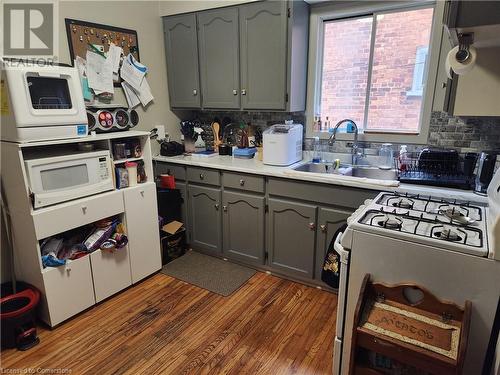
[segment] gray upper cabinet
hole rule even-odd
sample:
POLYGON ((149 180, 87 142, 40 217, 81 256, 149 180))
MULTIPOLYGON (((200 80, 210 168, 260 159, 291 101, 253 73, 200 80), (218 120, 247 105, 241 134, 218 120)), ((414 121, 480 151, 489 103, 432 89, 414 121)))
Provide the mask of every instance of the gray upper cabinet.
POLYGON ((171 107, 176 108, 201 108, 199 75, 197 33, 195 13, 163 18, 164 26, 164 34, 168 85, 171 107))
POLYGON ((238 8, 233 7, 219 10, 205 11, 197 14, 198 27, 200 74, 202 84, 203 108, 223 108, 236 109, 240 107, 239 74, 239 40, 238 17, 238 8))
POLYGON ((263 264, 265 248, 264 239, 264 226, 265 210, 264 197, 244 193, 223 191, 223 239, 224 255, 229 258, 242 261, 248 263, 263 264))
POLYGON ((318 215, 318 230, 316 252, 315 279, 319 281, 321 278, 321 273, 325 257, 332 239, 336 232, 346 222, 351 213, 343 211, 327 208, 320 208, 318 215))
POLYGON ((271 198, 269 201, 269 209, 268 238, 269 265, 274 268, 284 273, 305 278, 313 278, 315 244, 316 222, 316 206, 271 198))
POLYGON ((253 3, 164 18, 168 81, 172 108, 240 109, 245 110, 305 111, 307 68, 309 16, 309 5, 302 1, 260 1, 253 3), (201 93, 193 95, 196 90, 201 88, 201 93))
POLYGON ((242 109, 263 109, 284 110, 286 102, 286 76, 287 54, 287 3, 282 1, 269 1, 240 6, 241 89, 242 101, 242 109))
POLYGON ((189 221, 191 228, 191 243, 193 248, 216 254, 220 254, 222 249, 221 246, 221 211, 220 204, 221 192, 219 188, 215 188, 200 186, 190 185, 188 193, 189 195, 189 210, 190 214, 189 221))

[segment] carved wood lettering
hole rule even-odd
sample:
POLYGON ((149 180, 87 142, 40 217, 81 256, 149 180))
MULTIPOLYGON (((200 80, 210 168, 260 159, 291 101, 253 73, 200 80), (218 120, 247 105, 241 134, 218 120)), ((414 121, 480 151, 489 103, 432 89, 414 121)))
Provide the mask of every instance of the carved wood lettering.
POLYGON ((386 330, 421 342, 427 344, 447 350, 451 349, 452 330, 440 327, 390 311, 385 310, 374 307, 368 317, 368 322, 386 330))

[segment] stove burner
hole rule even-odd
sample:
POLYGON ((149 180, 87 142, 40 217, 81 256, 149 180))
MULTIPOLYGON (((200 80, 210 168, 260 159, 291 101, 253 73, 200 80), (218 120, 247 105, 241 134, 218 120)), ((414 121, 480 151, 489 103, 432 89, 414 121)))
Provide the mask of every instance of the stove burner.
POLYGON ((402 226, 402 220, 396 217, 394 217, 384 216, 382 220, 377 221, 377 224, 382 227, 390 229, 400 229, 402 226))
POLYGON ((397 207, 408 209, 412 209, 414 205, 414 203, 412 200, 404 198, 402 198, 397 201, 392 203, 392 206, 397 207))
POLYGON ((454 219, 466 217, 466 216, 459 208, 452 206, 444 206, 439 208, 439 210, 442 214, 451 219, 454 219))
POLYGON ((435 234, 436 238, 440 238, 439 239, 453 242, 462 241, 462 237, 459 236, 459 234, 451 229, 443 229, 443 230, 439 232, 435 232, 435 234))

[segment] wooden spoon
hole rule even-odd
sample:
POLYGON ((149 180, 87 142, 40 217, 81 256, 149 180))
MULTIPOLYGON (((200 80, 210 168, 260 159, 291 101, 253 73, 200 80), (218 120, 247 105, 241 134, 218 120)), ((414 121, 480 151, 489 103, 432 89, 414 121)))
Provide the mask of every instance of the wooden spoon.
POLYGON ((218 152, 218 146, 219 146, 221 142, 219 136, 220 124, 217 122, 213 122, 211 125, 214 137, 214 151, 217 152, 218 152))

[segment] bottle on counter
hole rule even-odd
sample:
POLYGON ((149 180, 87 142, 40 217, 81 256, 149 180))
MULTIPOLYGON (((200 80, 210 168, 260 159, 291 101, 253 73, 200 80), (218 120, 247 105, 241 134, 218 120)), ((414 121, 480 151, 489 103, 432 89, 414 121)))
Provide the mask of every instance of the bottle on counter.
POLYGON ((320 163, 321 161, 321 153, 319 137, 317 136, 315 137, 313 137, 313 153, 312 162, 315 163, 320 163))
POLYGON ((407 145, 402 145, 400 146, 399 157, 399 169, 400 171, 404 171, 407 169, 408 165, 408 156, 407 145))

